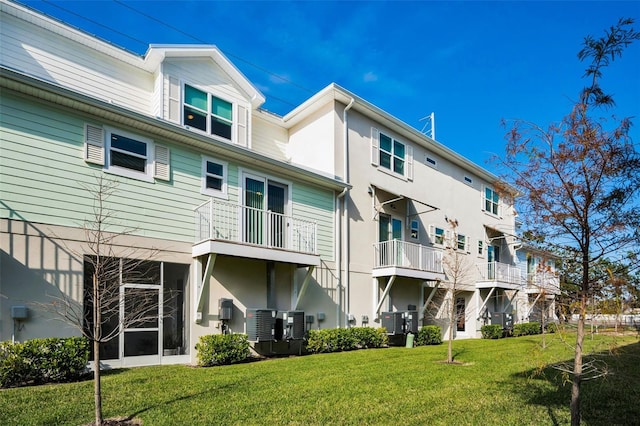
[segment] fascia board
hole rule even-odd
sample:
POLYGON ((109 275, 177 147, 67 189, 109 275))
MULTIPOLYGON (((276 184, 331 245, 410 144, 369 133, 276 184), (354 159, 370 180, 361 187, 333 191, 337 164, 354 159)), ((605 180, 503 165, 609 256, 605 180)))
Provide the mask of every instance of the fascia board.
POLYGON ((194 133, 176 124, 134 111, 121 106, 91 97, 68 89, 50 82, 30 76, 0 65, 0 87, 54 103, 75 112, 79 112, 95 116, 107 121, 127 126, 142 132, 146 132, 154 136, 177 142, 239 163, 256 167, 293 179, 313 184, 321 187, 339 191, 352 186, 342 181, 299 166, 290 164, 255 152, 243 147, 217 141, 206 136, 194 133))
POLYGON ((244 75, 215 45, 161 45, 151 44, 145 55, 144 62, 144 69, 150 72, 154 72, 165 58, 209 58, 216 64, 221 67, 224 72, 231 77, 232 81, 245 92, 250 99, 253 107, 256 108, 263 104, 266 98, 244 75))

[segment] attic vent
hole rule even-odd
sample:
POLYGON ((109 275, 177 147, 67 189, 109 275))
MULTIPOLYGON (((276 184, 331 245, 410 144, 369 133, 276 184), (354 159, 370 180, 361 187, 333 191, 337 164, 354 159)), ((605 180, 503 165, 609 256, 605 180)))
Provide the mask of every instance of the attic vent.
POLYGON ((473 182, 472 178, 468 177, 469 176, 464 176, 464 179, 465 183, 470 184, 474 183, 473 182))
POLYGON ((425 155, 425 163, 430 166, 436 168, 437 166, 437 161, 433 158, 427 155, 426 157, 425 155))

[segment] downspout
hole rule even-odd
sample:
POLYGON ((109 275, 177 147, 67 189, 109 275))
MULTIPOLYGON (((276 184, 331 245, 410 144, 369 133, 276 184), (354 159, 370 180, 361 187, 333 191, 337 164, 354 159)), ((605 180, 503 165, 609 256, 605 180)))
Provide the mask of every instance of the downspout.
POLYGON ((341 310, 342 304, 341 288, 342 276, 342 266, 341 262, 342 258, 342 227, 341 214, 340 201, 346 194, 348 189, 346 186, 337 197, 336 212, 335 211, 337 229, 336 234, 336 274, 337 278, 336 291, 337 300, 336 309, 336 322, 337 320, 336 328, 340 327, 341 310))
MULTIPOLYGON (((345 320, 345 325, 348 325, 348 316, 350 309, 350 281, 349 277, 350 273, 349 238, 349 199, 345 196, 343 199, 343 227, 342 231, 344 250, 344 261, 345 301, 347 317, 345 320)), ((348 138, 348 117, 347 113, 352 107, 356 99, 352 98, 343 111, 343 125, 344 129, 343 138, 343 175, 345 183, 349 183, 348 138)))

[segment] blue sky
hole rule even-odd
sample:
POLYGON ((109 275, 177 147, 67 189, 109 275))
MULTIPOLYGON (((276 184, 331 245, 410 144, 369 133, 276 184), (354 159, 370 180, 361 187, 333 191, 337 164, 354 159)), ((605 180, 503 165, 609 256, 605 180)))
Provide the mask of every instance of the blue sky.
MULTIPOLYGON (((579 62, 577 54, 586 35, 600 36, 621 17, 635 18, 635 29, 640 30, 640 1, 522 2, 351 2, 183 1, 22 1, 26 5, 134 52, 144 54, 149 44, 216 44, 268 99, 263 107, 282 116, 331 82, 335 82, 419 130, 424 127, 423 117, 435 111, 436 139, 476 163, 493 171, 495 167, 487 161, 493 153, 503 153, 505 129, 501 125, 501 119, 520 118, 545 126, 562 118, 586 81, 582 77, 587 64, 579 62)), ((637 145, 640 141, 640 43, 635 43, 605 71, 602 87, 614 95, 617 107, 602 114, 621 116, 636 116, 632 136, 637 145)))

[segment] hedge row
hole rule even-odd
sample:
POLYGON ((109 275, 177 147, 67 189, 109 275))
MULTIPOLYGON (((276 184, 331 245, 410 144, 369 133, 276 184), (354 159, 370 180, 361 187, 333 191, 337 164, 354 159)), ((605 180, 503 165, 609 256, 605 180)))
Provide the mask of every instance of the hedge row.
POLYGON ((498 339, 504 337, 504 331, 502 325, 496 324, 489 325, 483 325, 481 329, 482 339, 498 339))
POLYGON ((322 353, 344 351, 365 348, 379 348, 387 345, 388 339, 385 328, 359 327, 351 328, 328 329, 314 330, 309 330, 306 348, 309 353, 322 353))
POLYGON ((244 361, 248 358, 250 354, 248 338, 246 334, 218 334, 214 335, 209 335, 201 336, 195 347, 197 351, 198 365, 205 367, 217 365, 225 365, 244 361))
POLYGON ((442 343, 442 333, 440 327, 433 325, 428 325, 420 328, 417 336, 415 341, 417 346, 430 345, 437 345, 442 343))
POLYGON ((530 322, 526 323, 515 324, 513 330, 513 336, 515 337, 529 335, 535 335, 541 333, 541 327, 539 322, 530 322))
POLYGON ((4 388, 16 386, 23 386, 29 384, 41 384, 55 382, 68 382, 80 379, 87 373, 87 366, 89 358, 89 343, 87 339, 80 337, 71 337, 69 338, 49 338, 28 340, 23 343, 6 341, 0 343, 0 387, 4 388))

